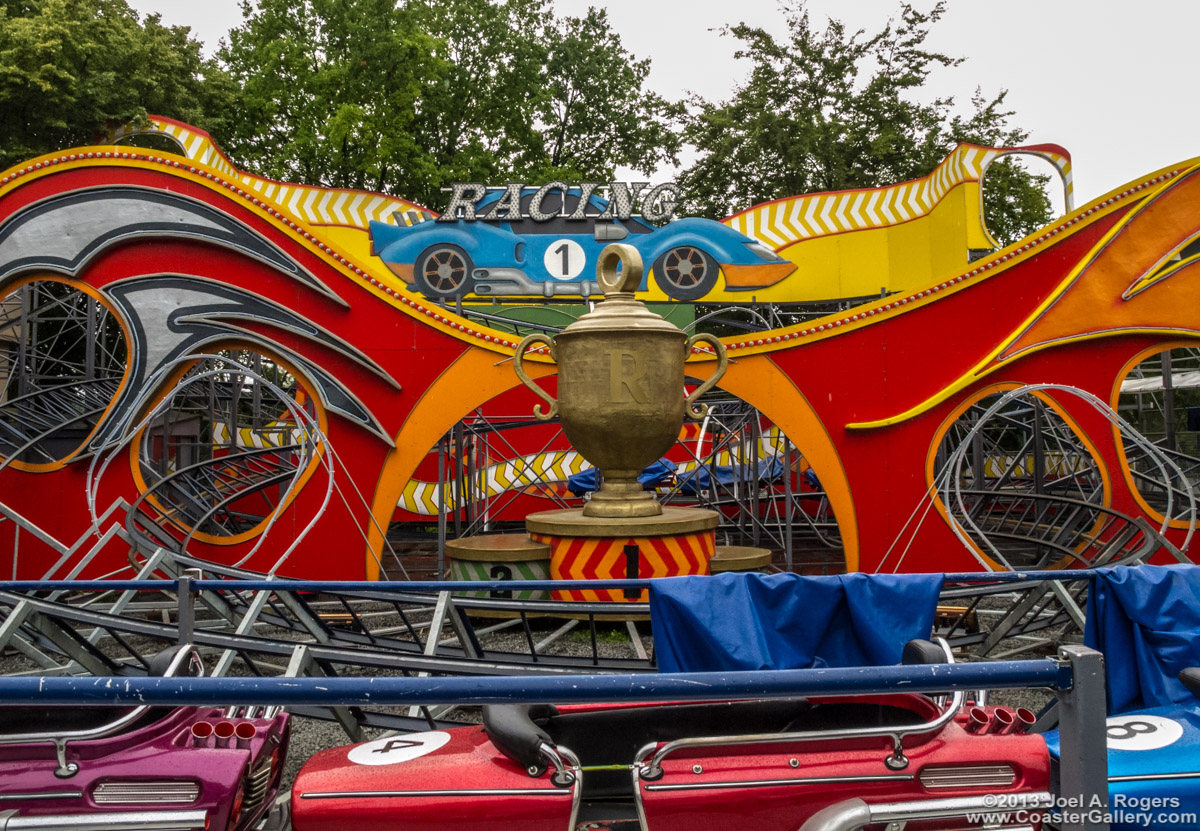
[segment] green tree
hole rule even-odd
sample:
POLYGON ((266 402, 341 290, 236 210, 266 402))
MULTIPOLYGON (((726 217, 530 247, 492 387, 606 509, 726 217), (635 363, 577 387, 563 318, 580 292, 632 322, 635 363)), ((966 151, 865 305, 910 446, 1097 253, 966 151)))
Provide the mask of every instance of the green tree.
POLYGON ((650 175, 663 163, 677 163, 681 140, 675 129, 684 112, 682 104, 669 102, 643 87, 651 66, 649 59, 639 60, 624 48, 618 34, 612 30, 605 11, 590 8, 584 16, 565 18, 549 31, 546 88, 540 114, 543 158, 537 161, 545 165, 541 179, 610 181, 619 165, 650 175))
MULTIPOLYGON (((822 30, 813 26, 803 0, 780 3, 789 31, 785 40, 743 23, 722 30, 741 42, 736 56, 752 61, 750 73, 728 101, 714 103, 694 96, 683 137, 699 150, 699 159, 679 177, 691 212, 716 218, 765 200, 803 193, 886 185, 926 175, 961 141, 1010 146, 1028 138, 1025 132, 1009 126, 1003 91, 990 100, 977 93, 970 116, 956 115, 951 97, 930 97, 926 85, 933 70, 957 67, 963 60, 924 48, 930 29, 944 13, 944 1, 923 13, 904 1, 897 17, 876 33, 849 32, 841 21, 830 20, 822 30)), ((1051 218, 1045 192, 1046 177, 1031 176, 1018 167, 998 165, 988 174, 988 187, 995 187, 988 224, 1006 242, 1044 224, 1051 218)))
POLYGON ((412 135, 422 80, 432 61, 433 42, 418 31, 409 15, 389 0, 266 0, 253 4, 247 1, 242 5, 244 20, 218 52, 218 58, 240 90, 227 123, 215 136, 238 163, 263 175, 282 180, 383 191, 429 164, 418 152, 412 135), (399 158, 408 162, 404 169, 396 165, 399 158))
POLYGON ((189 36, 189 28, 163 26, 158 15, 148 15, 143 22, 124 0, 6 0, 0 3, 0 162, 0 170, 45 152, 102 141, 113 129, 129 123, 143 123, 147 112, 171 116, 206 127, 219 126, 219 116, 228 104, 231 89, 214 63, 203 59, 199 43, 189 36))
POLYGON ((546 36, 554 21, 546 0, 509 0, 501 4, 491 0, 410 0, 408 8, 418 15, 423 29, 436 40, 437 67, 423 81, 415 139, 430 160, 421 183, 409 189, 410 199, 439 208, 444 204, 443 188, 456 181, 495 183, 526 177, 541 157, 536 116, 545 97, 546 36))
POLYGON ((436 208, 445 203, 443 189, 453 182, 543 181, 555 178, 606 180, 620 164, 648 171, 664 160, 674 160, 680 141, 669 125, 682 109, 643 89, 649 64, 626 52, 603 12, 591 10, 581 18, 556 19, 545 0, 412 0, 398 4, 385 0, 245 0, 242 22, 217 57, 244 91, 229 123, 217 137, 237 161, 264 175, 325 185, 359 187, 395 194, 436 208))

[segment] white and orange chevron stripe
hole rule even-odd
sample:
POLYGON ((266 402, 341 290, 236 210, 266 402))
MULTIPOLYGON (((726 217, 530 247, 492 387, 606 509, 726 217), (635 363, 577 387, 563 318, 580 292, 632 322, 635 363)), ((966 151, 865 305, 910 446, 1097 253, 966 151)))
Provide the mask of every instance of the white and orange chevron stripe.
MULTIPOLYGON (((565 451, 553 451, 523 456, 490 465, 483 472, 484 487, 468 485, 471 492, 468 499, 492 498, 506 491, 541 484, 563 482, 591 465, 576 451, 565 451)), ((445 504, 447 510, 454 510, 456 506, 452 486, 447 484, 440 495, 438 483, 412 479, 406 485, 397 503, 397 509, 420 515, 437 515, 441 506, 445 504)), ((759 439, 758 454, 760 459, 769 459, 782 453, 783 433, 775 426, 771 426, 759 439)), ((720 465, 745 464, 750 457, 740 446, 716 453, 714 464, 720 465)), ((694 470, 700 464, 693 459, 679 464, 677 469, 680 474, 694 470)), ((261 440, 256 436, 246 436, 247 440, 261 440)))
MULTIPOLYGON (((563 482, 589 465, 583 457, 575 451, 552 451, 519 457, 490 465, 483 471, 483 485, 468 483, 467 501, 494 497, 506 491, 546 483, 563 482)), ((412 479, 406 484, 397 504, 398 509, 421 515, 437 515, 443 504, 447 510, 457 509, 452 486, 448 483, 440 488, 438 483, 412 479)))
POLYGON ((394 213, 402 213, 404 224, 414 224, 411 218, 434 216, 416 203, 380 194, 347 189, 334 189, 284 183, 256 176, 236 168, 214 142, 207 132, 168 118, 151 116, 152 128, 140 129, 123 128, 114 135, 114 140, 130 135, 159 134, 169 136, 179 145, 185 156, 195 164, 210 167, 227 179, 238 181, 277 207, 312 225, 338 225, 366 229, 370 220, 388 221, 394 213))
POLYGON ((1073 182, 1070 157, 1066 150, 1056 145, 1037 145, 1009 148, 991 148, 961 143, 926 177, 886 187, 808 194, 761 203, 721 221, 746 235, 760 240, 778 250, 803 240, 846 232, 893 226, 927 215, 956 186, 981 179, 990 163, 1003 156, 1015 154, 1035 155, 1048 161, 1056 167, 1064 183, 1068 213, 1073 207, 1073 182))
MULTIPOLYGON (((279 447, 303 443, 303 434, 294 425, 281 422, 273 422, 262 428, 241 427, 237 431, 237 447, 264 449, 268 447, 279 447)), ((212 441, 215 446, 223 447, 229 445, 229 426, 223 422, 213 422, 212 427, 212 441)))

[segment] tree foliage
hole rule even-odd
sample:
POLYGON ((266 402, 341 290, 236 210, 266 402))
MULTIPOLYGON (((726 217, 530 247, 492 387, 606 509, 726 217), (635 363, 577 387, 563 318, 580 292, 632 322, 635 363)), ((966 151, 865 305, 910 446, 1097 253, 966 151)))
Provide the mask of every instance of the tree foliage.
POLYGON ((591 11, 582 18, 556 19, 545 0, 413 0, 399 4, 384 0, 246 0, 242 22, 218 57, 244 92, 220 138, 238 161, 265 175, 334 186, 367 188, 396 194, 435 207, 443 202, 442 188, 456 181, 538 180, 555 177, 606 179, 619 164, 649 170, 676 154, 680 140, 663 121, 679 111, 642 87, 649 65, 624 50, 603 12, 591 11))
POLYGON ((163 26, 158 15, 150 15, 142 22, 124 0, 5 0, 0 3, 0 159, 0 169, 53 150, 101 141, 110 131, 125 124, 142 122, 148 112, 171 115, 194 123, 213 122, 210 115, 223 110, 231 92, 216 66, 202 57, 199 43, 189 37, 188 28, 163 26))
POLYGON ((618 36, 612 31, 605 11, 592 8, 581 18, 566 18, 548 32, 547 93, 539 113, 545 169, 540 172, 543 179, 610 181, 617 166, 629 167, 649 177, 663 164, 676 162, 681 142, 675 128, 684 111, 681 104, 668 102, 656 93, 642 89, 650 69, 650 59, 639 60, 624 49, 618 36))
POLYGON ((413 133, 423 77, 432 63, 432 41, 418 32, 410 17, 388 0, 267 0, 256 5, 243 3, 244 24, 232 31, 217 56, 241 91, 224 126, 214 135, 238 163, 265 176, 290 181, 381 190, 396 179, 395 159, 413 157, 417 148, 413 133))
MULTIPOLYGON (((1010 113, 1003 110, 1004 91, 990 99, 975 95, 970 116, 956 114, 952 97, 930 97, 927 83, 935 70, 957 67, 963 60, 928 49, 924 44, 931 28, 944 13, 944 1, 923 12, 901 2, 898 15, 877 32, 848 31, 842 22, 830 19, 823 29, 814 26, 803 0, 780 3, 789 31, 785 39, 744 23, 724 28, 723 33, 741 42, 735 56, 751 61, 750 74, 727 101, 716 103, 693 97, 684 136, 699 151, 699 159, 680 176, 692 213, 716 217, 770 199, 811 192, 886 185, 927 175, 961 141, 1003 146, 1021 143, 1028 134, 1007 124, 1010 113)), ((1032 177, 1015 167, 1006 167, 989 176, 988 187, 995 186, 993 232, 1010 239, 1049 221, 1049 207, 1044 191, 1045 177, 1032 177)))

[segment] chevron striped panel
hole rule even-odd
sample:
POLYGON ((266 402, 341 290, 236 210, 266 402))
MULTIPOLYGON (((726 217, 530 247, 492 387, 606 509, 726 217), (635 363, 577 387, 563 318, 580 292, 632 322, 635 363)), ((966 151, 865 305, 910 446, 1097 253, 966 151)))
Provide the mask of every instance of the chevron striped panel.
POLYGON ((722 220, 737 231, 762 241, 778 251, 794 243, 827 235, 897 225, 928 214, 955 187, 967 181, 978 181, 989 163, 999 156, 1018 151, 1042 157, 1057 167, 1064 177, 1069 210, 1073 195, 1073 182, 1069 157, 1043 146, 1024 148, 989 148, 961 143, 932 173, 923 178, 886 187, 802 195, 766 202, 722 220))
MULTIPOLYGON (((531 454, 491 465, 484 471, 486 489, 476 493, 473 498, 494 497, 508 490, 556 482, 565 482, 571 476, 587 468, 590 464, 574 450, 531 454)), ((424 516, 436 516, 443 501, 439 496, 438 483, 412 479, 406 485, 397 503, 397 509, 424 516)), ((759 441, 759 458, 765 460, 778 456, 782 451, 783 435, 777 426, 772 426, 764 432, 759 441)), ((715 458, 716 465, 729 465, 746 462, 746 455, 738 449, 719 451, 715 458)), ((448 511, 456 508, 452 488, 447 485, 444 502, 448 511)), ((699 464, 692 460, 678 465, 678 473, 685 473, 695 469, 699 464)))
MULTIPOLYGON (((638 579, 684 575, 709 574, 709 562, 715 550, 715 530, 675 536, 604 539, 559 537, 531 534, 532 540, 551 545, 550 575, 552 579, 625 579, 628 575, 624 547, 628 544, 638 545, 638 579)), ((621 590, 557 590, 551 593, 554 600, 597 601, 628 601, 621 590)), ((648 601, 648 591, 643 591, 639 600, 648 601)))
MULTIPOLYGON (((523 562, 509 562, 495 563, 461 560, 452 557, 450 561, 451 579, 483 581, 490 580, 510 580, 517 582, 524 580, 550 580, 550 560, 535 560, 523 562)), ((511 599, 526 600, 545 600, 549 594, 545 591, 517 591, 515 585, 511 599)), ((476 591, 458 593, 462 596, 484 598, 501 596, 500 592, 476 591)))
MULTIPOLYGON (((553 482, 563 482, 589 465, 579 453, 573 451, 552 451, 524 456, 489 465, 484 472, 485 487, 477 489, 472 498, 494 497, 509 490, 553 482)), ((412 479, 406 485, 397 503, 399 509, 422 515, 434 516, 438 514, 440 506, 445 504, 448 511, 456 508, 453 489, 446 485, 444 499, 440 497, 438 483, 412 479)))
MULTIPOLYGON (((1034 454, 1028 454, 1022 457, 1011 455, 989 456, 984 461, 985 475, 990 478, 996 478, 1006 475, 1020 477, 1033 476, 1037 468, 1034 454)), ((1053 476, 1065 476, 1094 470, 1097 462, 1088 454, 1067 454, 1060 452, 1044 453, 1043 464, 1045 474, 1053 476)))
MULTIPOLYGON (((252 428, 244 427, 238 429, 238 446, 249 448, 281 447, 287 444, 298 444, 302 442, 302 435, 294 426, 281 422, 273 422, 262 428, 252 428)), ((213 446, 227 446, 229 442, 229 428, 225 422, 212 424, 213 446)))
MULTIPOLYGON (((773 425, 761 434, 758 444, 758 458, 765 461, 779 456, 782 452, 784 436, 781 430, 773 425)), ((735 445, 729 449, 720 451, 712 457, 712 463, 721 466, 728 466, 738 464, 745 464, 749 462, 750 454, 744 451, 744 445, 735 445)), ((677 465, 677 473, 683 474, 694 470, 702 464, 706 466, 710 463, 707 459, 702 463, 692 459, 677 465)), ((702 454, 697 450, 697 456, 702 454)))
POLYGON ((387 221, 397 211, 401 216, 398 221, 411 225, 435 216, 422 207, 406 200, 362 191, 324 188, 283 183, 254 176, 235 167, 205 132, 173 120, 158 117, 151 119, 152 129, 119 131, 116 136, 159 132, 172 136, 181 146, 185 156, 196 164, 212 168, 227 179, 239 181, 248 189, 260 194, 262 199, 313 225, 341 225, 366 229, 370 220, 387 221))

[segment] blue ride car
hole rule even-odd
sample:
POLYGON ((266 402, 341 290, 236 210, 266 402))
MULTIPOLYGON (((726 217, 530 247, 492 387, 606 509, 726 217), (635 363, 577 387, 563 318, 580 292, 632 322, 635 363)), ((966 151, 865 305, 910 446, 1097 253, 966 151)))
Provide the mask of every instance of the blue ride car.
MULTIPOLYGON (((1200 828, 1200 667, 1200 566, 1175 564, 1168 566, 1123 566, 1095 570, 1090 582, 1084 643, 1104 653, 1108 711, 1106 734, 1111 831, 1143 830, 1174 831, 1200 828)), ((1057 730, 1044 734, 1053 760, 1060 761, 1060 745, 1057 730)))
MULTIPOLYGON (((402 280, 429 298, 458 298, 464 295, 553 297, 559 295, 589 296, 600 292, 594 276, 597 257, 608 243, 619 241, 633 245, 653 272, 656 285, 675 300, 698 300, 714 290, 723 272, 727 291, 748 291, 779 283, 796 269, 794 264, 777 256, 769 247, 713 220, 686 217, 657 228, 636 217, 600 219, 608 203, 597 197, 590 197, 582 220, 570 220, 563 216, 561 191, 551 191, 541 203, 541 211, 555 215, 549 221, 537 221, 529 217, 529 203, 536 190, 524 191, 519 218, 438 221, 408 216, 412 224, 370 223, 372 251, 402 280)), ((480 216, 503 195, 504 189, 491 189, 475 207, 480 216)), ((566 195, 566 215, 576 212, 581 194, 569 191, 566 195)), ((640 289, 648 288, 648 274, 640 289)))
MULTIPOLYGON (((1200 828, 1200 699, 1193 706, 1167 705, 1140 709, 1109 717, 1106 724, 1108 757, 1110 831, 1143 831, 1149 829, 1176 831, 1200 828)), ((1200 695, 1200 669, 1184 670, 1180 678, 1193 694, 1200 695)), ((1045 735, 1052 760, 1057 764, 1061 761, 1058 732, 1053 730, 1045 735)))

